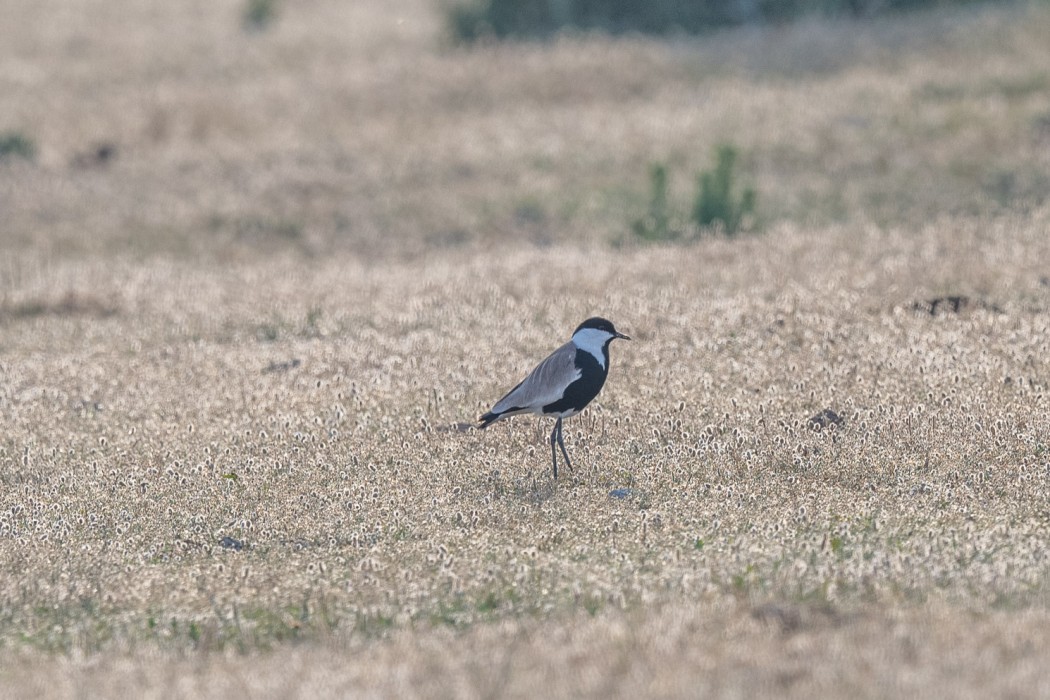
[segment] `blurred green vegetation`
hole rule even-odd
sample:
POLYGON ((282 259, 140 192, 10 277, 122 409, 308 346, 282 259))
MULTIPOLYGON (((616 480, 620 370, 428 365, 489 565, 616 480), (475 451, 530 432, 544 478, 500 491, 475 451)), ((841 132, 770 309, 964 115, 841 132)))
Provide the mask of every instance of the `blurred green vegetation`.
POLYGON ((697 179, 697 190, 693 205, 692 220, 703 229, 714 226, 721 226, 727 234, 734 234, 744 226, 747 219, 754 214, 757 196, 755 189, 751 187, 744 187, 738 199, 736 192, 734 169, 737 157, 737 150, 731 145, 725 144, 718 147, 716 157, 717 161, 714 170, 700 173, 697 179))
POLYGON ((688 222, 681 216, 676 216, 669 201, 669 177, 666 164, 658 163, 650 167, 650 198, 646 215, 632 223, 632 231, 641 239, 652 241, 672 241, 685 239, 691 231, 693 237, 710 231, 719 231, 731 236, 739 232, 753 229, 757 197, 757 191, 751 186, 739 186, 735 168, 738 156, 737 148, 730 144, 721 144, 716 150, 714 168, 697 173, 695 191, 688 222))
POLYGON ((21 158, 28 160, 34 159, 36 152, 36 146, 32 139, 25 135, 19 132, 6 132, 0 134, 0 162, 8 159, 21 158))
POLYGON ((273 22, 277 15, 278 11, 278 0, 247 0, 243 10, 243 21, 246 28, 252 30, 261 30, 266 28, 273 22))
POLYGON ((457 40, 469 42, 484 37, 544 37, 566 29, 597 30, 615 33, 635 32, 661 34, 677 32, 698 33, 724 27, 756 23, 784 23, 806 16, 870 17, 885 13, 960 5, 973 4, 979 0, 696 0, 685 2, 681 0, 470 0, 450 5, 448 12, 448 23, 452 34, 457 40))

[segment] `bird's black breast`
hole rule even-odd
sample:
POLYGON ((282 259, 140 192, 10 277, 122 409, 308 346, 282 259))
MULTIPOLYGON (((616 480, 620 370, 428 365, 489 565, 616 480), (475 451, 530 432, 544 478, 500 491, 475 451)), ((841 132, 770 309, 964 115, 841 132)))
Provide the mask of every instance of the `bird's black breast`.
POLYGON ((575 355, 575 366, 580 370, 581 376, 567 387, 561 399, 543 406, 543 412, 549 414, 563 413, 570 410, 579 412, 597 396, 603 386, 607 376, 608 358, 607 350, 605 368, 588 352, 577 349, 575 355))

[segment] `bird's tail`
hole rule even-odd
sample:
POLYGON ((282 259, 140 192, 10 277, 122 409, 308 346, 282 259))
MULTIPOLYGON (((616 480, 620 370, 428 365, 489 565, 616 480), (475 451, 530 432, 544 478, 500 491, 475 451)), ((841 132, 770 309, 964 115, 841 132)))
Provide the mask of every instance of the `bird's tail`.
POLYGON ((479 417, 480 424, 478 425, 478 429, 484 429, 502 417, 502 414, 497 414, 490 411, 479 417))

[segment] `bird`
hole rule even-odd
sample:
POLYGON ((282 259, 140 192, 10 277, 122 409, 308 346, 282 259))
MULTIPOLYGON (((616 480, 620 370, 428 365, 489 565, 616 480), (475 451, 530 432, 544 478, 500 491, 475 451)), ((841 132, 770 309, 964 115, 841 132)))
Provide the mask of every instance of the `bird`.
POLYGON ((502 419, 521 414, 533 414, 556 417, 556 422, 550 436, 553 476, 558 478, 558 463, 556 446, 561 450, 565 463, 571 471, 572 465, 564 444, 562 429, 564 419, 578 414, 598 395, 607 378, 610 360, 609 345, 613 339, 631 340, 629 336, 617 331, 611 322, 602 317, 592 317, 582 322, 572 334, 571 340, 557 349, 541 362, 520 382, 479 418, 478 428, 483 429, 502 419))

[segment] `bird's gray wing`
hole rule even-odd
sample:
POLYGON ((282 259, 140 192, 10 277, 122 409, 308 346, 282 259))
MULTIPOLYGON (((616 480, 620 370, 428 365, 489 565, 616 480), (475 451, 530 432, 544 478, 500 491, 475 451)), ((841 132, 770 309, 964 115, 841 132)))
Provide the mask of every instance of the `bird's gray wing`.
POLYGON ((581 376, 581 372, 575 365, 575 346, 570 342, 559 348, 544 360, 521 382, 493 406, 491 413, 498 415, 510 411, 525 409, 537 409, 561 399, 566 387, 581 376))

